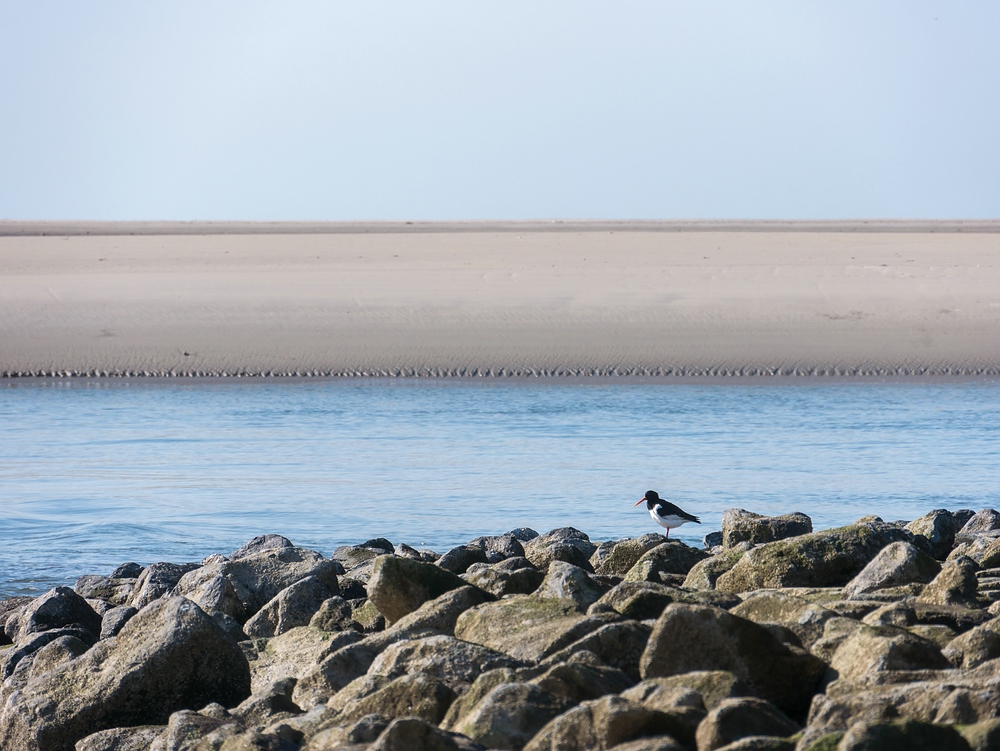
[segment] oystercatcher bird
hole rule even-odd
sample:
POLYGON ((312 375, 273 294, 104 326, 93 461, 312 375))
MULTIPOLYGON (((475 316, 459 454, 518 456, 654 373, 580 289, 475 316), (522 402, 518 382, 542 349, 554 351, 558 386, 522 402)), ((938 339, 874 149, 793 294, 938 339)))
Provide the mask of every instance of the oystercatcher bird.
POLYGON ((669 537, 669 530, 689 522, 701 523, 697 517, 686 512, 675 505, 660 498, 656 490, 648 490, 644 497, 633 505, 637 506, 645 501, 650 515, 660 526, 666 528, 665 537, 669 537))

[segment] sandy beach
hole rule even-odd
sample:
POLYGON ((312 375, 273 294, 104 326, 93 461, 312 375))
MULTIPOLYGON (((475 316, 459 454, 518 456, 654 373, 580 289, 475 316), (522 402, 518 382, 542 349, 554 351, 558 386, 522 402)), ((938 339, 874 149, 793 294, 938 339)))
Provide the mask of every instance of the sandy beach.
POLYGON ((837 375, 992 374, 1000 373, 1000 222, 600 222, 291 224, 0 222, 0 374, 6 376, 59 375, 421 375, 425 376, 644 375, 663 376, 809 374, 837 375))

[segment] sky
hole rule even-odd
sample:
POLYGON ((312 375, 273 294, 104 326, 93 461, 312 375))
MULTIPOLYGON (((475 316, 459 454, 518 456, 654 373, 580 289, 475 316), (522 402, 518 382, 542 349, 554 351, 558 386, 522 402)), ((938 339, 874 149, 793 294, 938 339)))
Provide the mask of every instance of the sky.
POLYGON ((681 219, 1000 218, 1000 4, 995 2, 897 0, 816 2, 512 0, 448 2, 179 0, 69 2, 0 0, 0 219, 247 220, 681 219))

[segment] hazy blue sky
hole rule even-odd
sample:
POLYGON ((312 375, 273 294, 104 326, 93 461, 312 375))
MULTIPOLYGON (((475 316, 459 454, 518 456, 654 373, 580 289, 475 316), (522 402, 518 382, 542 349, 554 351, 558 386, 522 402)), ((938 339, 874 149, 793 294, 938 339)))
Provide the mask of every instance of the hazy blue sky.
POLYGON ((0 219, 360 219, 1000 217, 1000 2, 990 1, 735 2, 548 1, 294 2, 59 2, 0 0, 0 219))

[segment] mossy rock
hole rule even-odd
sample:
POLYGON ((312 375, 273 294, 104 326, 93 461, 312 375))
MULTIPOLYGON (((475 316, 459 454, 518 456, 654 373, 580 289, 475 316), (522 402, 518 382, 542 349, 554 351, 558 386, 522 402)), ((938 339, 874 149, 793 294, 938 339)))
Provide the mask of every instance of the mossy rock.
POLYGON ((459 576, 436 565, 396 556, 384 555, 374 559, 372 575, 368 585, 369 598, 379 612, 383 614, 389 622, 393 622, 415 610, 422 604, 447 592, 468 585, 459 576))
POLYGON ((731 549, 697 562, 689 571, 683 585, 685 589, 708 590, 715 589, 717 581, 721 576, 733 568, 750 548, 750 543, 731 549))
POLYGON ((720 576, 715 585, 717 589, 733 592, 745 592, 766 588, 843 586, 859 573, 885 546, 897 541, 913 541, 912 533, 885 523, 872 522, 844 527, 765 544, 746 552, 729 571, 720 576))

